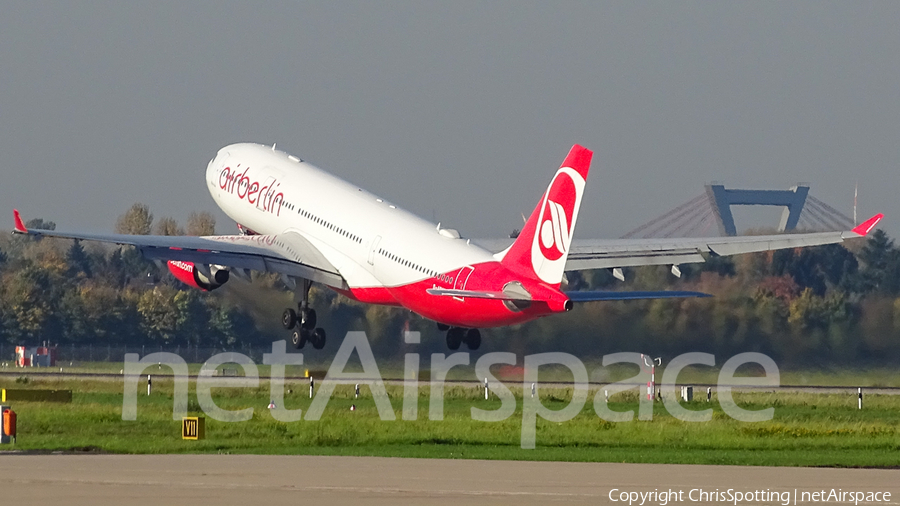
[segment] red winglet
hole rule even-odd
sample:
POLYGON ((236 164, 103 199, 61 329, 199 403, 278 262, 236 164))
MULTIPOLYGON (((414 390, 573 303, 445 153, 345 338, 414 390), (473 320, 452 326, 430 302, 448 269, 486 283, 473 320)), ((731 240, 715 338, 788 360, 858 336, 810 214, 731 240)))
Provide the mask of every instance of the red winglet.
POLYGON ((27 234, 28 232, 21 218, 19 211, 14 209, 15 232, 27 234))
POLYGON ((561 167, 569 167, 575 170, 586 180, 588 173, 593 153, 592 151, 575 143, 561 165, 561 167))
POLYGON ((883 214, 879 213, 851 230, 853 232, 861 236, 867 235, 879 222, 884 216, 883 214))

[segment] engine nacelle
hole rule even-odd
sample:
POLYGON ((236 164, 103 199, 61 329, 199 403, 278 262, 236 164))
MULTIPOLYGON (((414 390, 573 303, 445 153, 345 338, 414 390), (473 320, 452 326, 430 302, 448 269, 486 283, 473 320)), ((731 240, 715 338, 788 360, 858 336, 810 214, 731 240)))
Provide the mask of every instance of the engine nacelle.
POLYGON ((211 291, 225 284, 230 279, 230 274, 227 268, 217 265, 197 265, 191 262, 177 261, 172 260, 167 262, 167 266, 171 273, 180 281, 194 288, 206 291, 211 291))

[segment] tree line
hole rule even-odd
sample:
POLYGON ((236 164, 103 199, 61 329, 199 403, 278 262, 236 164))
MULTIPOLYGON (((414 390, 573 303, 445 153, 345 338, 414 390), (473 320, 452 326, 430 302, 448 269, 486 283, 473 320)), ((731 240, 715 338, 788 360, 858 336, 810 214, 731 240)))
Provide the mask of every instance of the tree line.
MULTIPOLYGON (((0 244, 0 339, 11 344, 54 344, 151 345, 231 347, 263 339, 248 312, 220 297, 211 297, 199 291, 182 288, 163 266, 145 261, 136 249, 60 239, 7 236, 0 244)), ((162 218, 155 223, 147 205, 137 204, 117 219, 116 232, 125 234, 210 235, 214 233, 215 219, 208 213, 191 214, 183 231, 172 218, 162 218)), ((27 222, 26 228, 55 230, 54 222, 35 219, 27 222)))
MULTIPOLYGON (((696 290, 714 294, 711 298, 582 303, 572 312, 514 326, 484 331, 483 351, 505 350, 523 354, 545 351, 564 351, 585 357, 620 351, 637 351, 669 356, 689 351, 702 351, 724 356, 755 350, 787 363, 886 363, 900 359, 900 248, 880 229, 867 238, 819 247, 710 258, 703 264, 681 265, 682 277, 674 278, 664 266, 625 269, 626 282, 619 282, 606 270, 567 272, 568 289, 654 290, 669 289, 696 290)), ((252 285, 236 279, 210 294, 188 288, 175 280, 163 265, 145 261, 136 249, 58 239, 8 236, 0 239, 0 340, 13 344, 157 345, 230 348, 266 345, 287 335, 278 323, 280 312, 293 303, 293 295, 275 276, 255 273, 252 285)), ((314 287, 310 299, 330 337, 328 349, 336 348, 347 330, 366 330, 377 354, 396 357, 409 350, 402 337, 405 330, 422 331, 423 340, 417 352, 446 352, 443 337, 434 324, 402 308, 362 305, 321 287, 314 287)), ((183 229, 174 219, 166 217, 155 220, 147 205, 136 204, 117 219, 116 232, 128 234, 213 235, 216 221, 207 213, 192 213, 183 229)), ((38 219, 27 222, 29 228, 54 229, 54 223, 38 219)))

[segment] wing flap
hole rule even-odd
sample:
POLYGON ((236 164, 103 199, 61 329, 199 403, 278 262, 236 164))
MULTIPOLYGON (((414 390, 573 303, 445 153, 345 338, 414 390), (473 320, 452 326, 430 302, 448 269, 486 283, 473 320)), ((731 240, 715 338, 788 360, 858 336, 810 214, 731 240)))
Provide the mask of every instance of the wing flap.
POLYGON ((690 250, 633 251, 609 252, 584 252, 574 251, 570 254, 566 264, 566 270, 582 270, 606 268, 644 266, 649 265, 664 265, 668 264, 677 265, 688 263, 700 263, 705 261, 698 249, 690 250))

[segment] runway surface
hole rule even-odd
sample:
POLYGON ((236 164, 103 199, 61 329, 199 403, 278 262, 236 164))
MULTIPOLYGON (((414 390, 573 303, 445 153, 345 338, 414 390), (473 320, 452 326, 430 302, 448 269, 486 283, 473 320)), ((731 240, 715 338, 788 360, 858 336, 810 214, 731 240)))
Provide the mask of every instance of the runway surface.
MULTIPOLYGON (((616 500, 622 492, 682 491, 682 501, 668 504, 734 504, 730 502, 690 501, 691 489, 783 492, 832 490, 892 493, 890 501, 858 504, 898 504, 900 500, 900 470, 835 469, 588 463, 407 459, 363 457, 184 455, 26 455, 4 454, 0 456, 0 473, 3 483, 0 493, 4 504, 133 505, 181 504, 189 506, 259 504, 270 506, 308 504, 397 505, 464 505, 629 504, 610 501, 610 492, 616 500)), ((782 504, 781 500, 756 500, 737 504, 782 504)), ((658 500, 643 503, 660 505, 658 500)))

